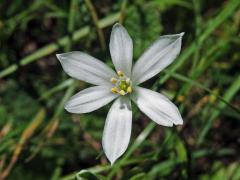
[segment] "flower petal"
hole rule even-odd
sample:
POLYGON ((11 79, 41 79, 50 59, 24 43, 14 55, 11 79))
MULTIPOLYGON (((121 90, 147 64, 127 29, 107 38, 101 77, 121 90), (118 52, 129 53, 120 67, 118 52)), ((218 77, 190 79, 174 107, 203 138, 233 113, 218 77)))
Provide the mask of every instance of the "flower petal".
POLYGON ((131 103, 130 99, 129 99, 125 97, 119 97, 113 104, 107 116, 104 129, 103 138, 102 142, 104 151, 111 164, 113 164, 117 158, 119 158, 126 150, 130 140, 132 123, 132 116, 131 103))
POLYGON ((116 23, 113 27, 110 39, 110 51, 113 63, 115 67, 116 71, 123 71, 129 78, 131 74, 132 63, 133 45, 132 40, 125 28, 120 24, 118 23, 116 23))
POLYGON ((72 77, 92 84, 97 85, 111 85, 110 80, 111 78, 116 76, 116 73, 102 62, 99 60, 87 54, 82 52, 75 51, 73 52, 65 53, 56 55, 60 62, 65 72, 72 77))
POLYGON ((132 80, 135 85, 137 85, 153 77, 154 76, 170 64, 171 64, 180 52, 181 47, 182 37, 185 33, 181 33, 179 34, 162 36, 150 46, 150 48, 146 50, 136 63, 133 68, 132 76, 132 80))
POLYGON ((178 125, 183 124, 183 121, 177 107, 166 97, 161 94, 148 89, 143 88, 139 87, 135 87, 134 92, 132 96, 133 101, 134 101, 142 112, 143 112, 150 118, 157 123, 161 125, 168 126, 172 126, 173 124, 178 125))
POLYGON ((117 97, 118 96, 117 94, 113 94, 109 88, 109 87, 98 86, 94 86, 83 90, 71 97, 69 101, 65 104, 65 108, 68 112, 75 113, 87 113, 95 110, 98 109, 107 104, 117 97))

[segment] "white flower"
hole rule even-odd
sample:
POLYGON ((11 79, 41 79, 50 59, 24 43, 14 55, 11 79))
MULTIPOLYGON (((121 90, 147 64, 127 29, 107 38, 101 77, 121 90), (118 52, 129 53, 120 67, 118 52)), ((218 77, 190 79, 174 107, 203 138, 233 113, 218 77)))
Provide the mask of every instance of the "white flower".
POLYGON ((128 33, 123 26, 118 23, 113 26, 110 41, 110 51, 112 59, 116 72, 97 59, 87 54, 78 51, 61 54, 56 54, 65 72, 72 77, 85 82, 96 85, 81 91, 75 95, 65 104, 65 108, 68 112, 75 113, 88 113, 104 106, 116 98, 109 111, 106 120, 104 129, 102 142, 104 151, 111 164, 125 152, 129 143, 130 139, 132 123, 132 117, 131 100, 136 103, 140 110, 157 123, 164 126, 168 126, 179 125, 183 123, 181 116, 177 108, 168 98, 161 94, 145 88, 139 87, 139 85, 157 74, 171 63, 176 58, 180 51, 183 33, 172 35, 167 35, 159 37, 144 53, 132 67, 133 45, 132 40, 128 33))

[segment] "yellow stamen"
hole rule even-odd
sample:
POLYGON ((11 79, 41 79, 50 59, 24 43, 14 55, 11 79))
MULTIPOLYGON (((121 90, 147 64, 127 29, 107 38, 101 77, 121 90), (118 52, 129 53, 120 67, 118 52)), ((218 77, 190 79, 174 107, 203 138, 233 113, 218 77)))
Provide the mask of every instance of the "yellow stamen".
POLYGON ((111 78, 111 82, 113 83, 115 87, 111 88, 111 92, 113 93, 117 93, 123 96, 129 94, 127 93, 132 93, 133 89, 132 87, 132 83, 130 79, 131 78, 126 77, 124 73, 121 71, 117 71, 117 73, 118 77, 115 77, 111 78))
POLYGON ((124 73, 121 71, 117 71, 118 76, 122 77, 123 75, 124 77, 124 73))
POLYGON ((111 88, 111 92, 114 93, 118 93, 118 89, 115 87, 113 88, 111 88))
POLYGON ((124 90, 120 90, 119 93, 121 95, 125 95, 125 91, 124 90))
POLYGON ((129 93, 132 93, 132 87, 130 85, 127 89, 128 94, 129 93))
POLYGON ((129 85, 130 83, 130 79, 128 77, 126 80, 126 84, 129 85))
POLYGON ((114 85, 117 81, 117 79, 115 78, 111 78, 111 81, 114 85))

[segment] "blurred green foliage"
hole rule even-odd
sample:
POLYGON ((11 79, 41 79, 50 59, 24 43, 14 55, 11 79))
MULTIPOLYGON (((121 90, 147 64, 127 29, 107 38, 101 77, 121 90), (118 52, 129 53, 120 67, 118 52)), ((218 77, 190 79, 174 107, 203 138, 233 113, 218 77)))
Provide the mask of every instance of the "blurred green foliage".
POLYGON ((82 179, 129 179, 133 180, 144 179, 231 179, 235 180, 240 179, 240 171, 239 158, 240 96, 239 92, 240 86, 240 35, 240 0, 217 1, 195 0, 171 0, 93 1, 75 0, 68 1, 46 0, 35 0, 26 1, 22 0, 8 1, 2 0, 0 4, 0 179, 28 180, 32 179, 41 180, 49 179, 53 180, 82 179), (102 151, 101 140, 104 123, 110 105, 92 113, 80 115, 73 115, 66 112, 63 108, 63 104, 72 94, 90 85, 73 80, 66 76, 54 54, 74 50, 84 51, 102 60, 112 66, 108 49, 103 48, 108 45, 112 24, 121 20, 134 41, 134 61, 161 35, 185 32, 181 54, 169 68, 145 84, 148 87, 168 95, 180 108, 184 121, 184 126, 169 128, 158 126, 153 123, 134 106, 134 118, 131 142, 127 152, 111 167, 107 161, 102 151), (89 11, 90 6, 95 8, 89 11))

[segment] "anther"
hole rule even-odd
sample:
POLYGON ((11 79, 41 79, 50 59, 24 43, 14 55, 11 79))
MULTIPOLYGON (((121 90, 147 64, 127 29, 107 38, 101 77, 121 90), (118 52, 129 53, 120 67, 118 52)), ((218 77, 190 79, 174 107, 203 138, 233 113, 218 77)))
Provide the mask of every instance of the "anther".
POLYGON ((130 79, 128 77, 126 80, 126 84, 129 85, 130 83, 130 79))
POLYGON ((114 85, 117 81, 117 79, 115 78, 111 78, 111 81, 114 85))
POLYGON ((130 85, 127 89, 128 94, 129 93, 132 93, 132 87, 130 85))
POLYGON ((125 91, 124 90, 120 90, 119 93, 119 94, 123 96, 124 94, 125 96, 125 91))
POLYGON ((118 76, 123 77, 124 75, 125 74, 121 71, 117 71, 118 76))
POLYGON ((118 93, 118 89, 115 87, 113 88, 111 88, 111 92, 114 93, 118 93))

